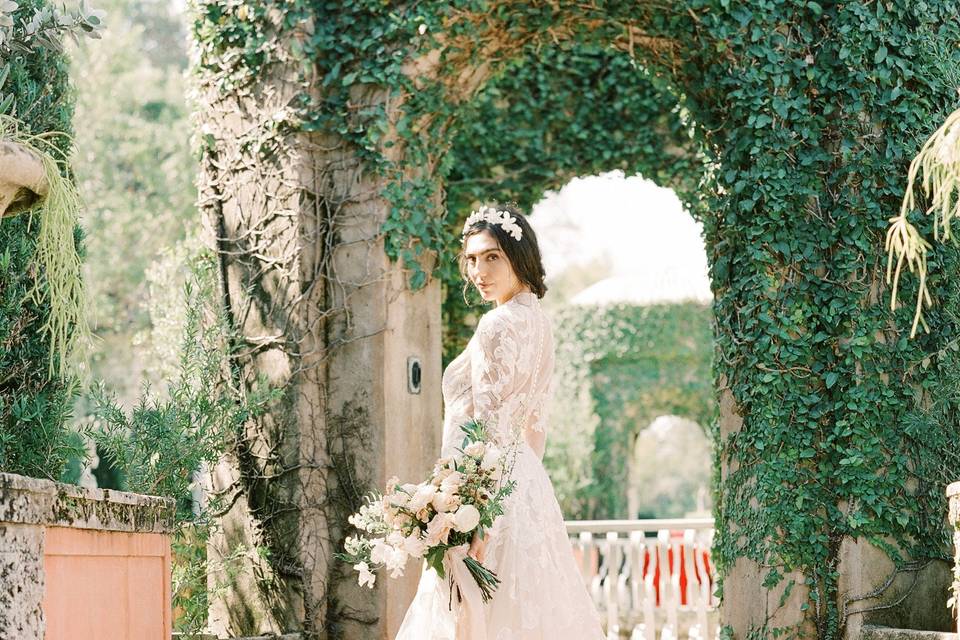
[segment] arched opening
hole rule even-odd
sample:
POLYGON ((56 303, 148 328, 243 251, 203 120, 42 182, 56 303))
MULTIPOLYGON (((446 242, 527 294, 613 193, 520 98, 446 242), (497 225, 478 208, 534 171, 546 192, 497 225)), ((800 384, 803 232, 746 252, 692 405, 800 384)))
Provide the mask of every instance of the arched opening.
POLYGON ((709 517, 713 501, 711 494, 711 467, 714 456, 713 447, 702 426, 688 419, 670 415, 662 415, 636 433, 630 464, 629 482, 627 488, 627 511, 633 519, 709 517))
MULTIPOLYGON (((535 57, 518 58, 482 88, 454 126, 457 132, 447 159, 447 218, 455 225, 480 201, 511 200, 534 212, 531 220, 542 239, 548 267, 561 273, 548 274, 547 285, 556 284, 571 298, 558 304, 553 295, 558 383, 546 461, 568 518, 627 518, 627 486, 635 432, 663 413, 685 414, 710 429, 715 412, 710 371, 711 340, 706 258, 699 230, 674 194, 636 175, 675 187, 685 195, 702 176, 676 96, 643 69, 627 52, 592 45, 542 48, 535 57), (584 261, 593 261, 599 275, 615 276, 592 281, 583 273, 584 261), (695 235, 694 260, 683 243, 695 235), (617 261, 615 270, 604 269, 603 260, 617 261), (597 178, 568 181, 589 174, 604 174, 597 178), (566 197, 559 212, 553 203, 566 197), (639 87, 637 91, 623 92, 627 85, 639 87), (605 213, 597 209, 606 206, 616 209, 605 213)), ((451 287, 444 299, 445 358, 458 354, 481 308, 464 306, 459 288, 451 287)))

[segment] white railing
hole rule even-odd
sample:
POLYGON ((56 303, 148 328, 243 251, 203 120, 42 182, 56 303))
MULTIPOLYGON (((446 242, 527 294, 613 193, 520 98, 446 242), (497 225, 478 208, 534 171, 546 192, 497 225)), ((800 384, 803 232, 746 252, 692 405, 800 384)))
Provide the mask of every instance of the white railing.
POLYGON ((713 518, 689 519, 567 521, 566 526, 586 585, 605 622, 608 640, 676 640, 680 638, 702 640, 717 637, 717 601, 713 593, 714 581, 710 553, 714 527, 713 518))

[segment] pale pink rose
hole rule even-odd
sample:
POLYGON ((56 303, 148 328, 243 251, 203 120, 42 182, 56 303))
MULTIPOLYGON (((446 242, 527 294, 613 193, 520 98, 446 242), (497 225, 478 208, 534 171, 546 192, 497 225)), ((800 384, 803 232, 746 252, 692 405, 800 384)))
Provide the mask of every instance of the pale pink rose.
POLYGON ((401 546, 404 540, 404 535, 400 532, 395 530, 389 533, 386 538, 386 543, 393 547, 397 547, 401 546))
POLYGON ((432 547, 440 543, 447 543, 450 531, 452 530, 454 523, 454 519, 453 514, 447 513, 437 513, 428 525, 426 542, 427 546, 432 547))
POLYGON ((396 526, 397 520, 398 512, 392 509, 385 509, 383 513, 383 517, 384 521, 388 526, 392 527, 396 526))
POLYGON ((404 539, 404 549, 410 556, 418 558, 422 557, 426 550, 427 546, 424 540, 420 537, 418 533, 414 533, 404 539))
POLYGON ((408 502, 407 507, 410 511, 418 512, 430 503, 437 490, 437 488, 429 484, 419 485, 416 491, 408 502))
POLYGON ((402 576, 408 556, 404 548, 392 548, 385 560, 386 567, 391 573, 391 578, 396 578, 402 576))
POLYGON ((486 451, 481 462, 481 468, 488 471, 496 469, 499 466, 502 453, 496 446, 491 445, 486 451))
POLYGON ((464 454, 475 457, 480 457, 484 455, 486 447, 483 442, 474 442, 469 445, 463 450, 464 454))
POLYGON ((465 479, 464 475, 462 473, 454 471, 444 479, 440 486, 440 491, 447 493, 456 493, 457 489, 462 485, 465 479))
POLYGON ((432 502, 433 507, 439 512, 447 512, 454 511, 460 504, 460 498, 454 494, 443 491, 438 491, 434 496, 432 502))
POLYGON ((386 542, 384 538, 376 538, 371 541, 372 545, 370 558, 372 563, 377 564, 383 564, 391 551, 391 547, 386 542))

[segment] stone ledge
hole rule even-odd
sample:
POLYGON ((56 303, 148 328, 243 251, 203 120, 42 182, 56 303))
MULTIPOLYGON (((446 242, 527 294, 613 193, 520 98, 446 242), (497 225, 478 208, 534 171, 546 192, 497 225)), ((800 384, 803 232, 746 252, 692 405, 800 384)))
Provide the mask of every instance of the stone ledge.
POLYGON ((217 636, 208 634, 193 634, 174 632, 172 636, 172 640, 301 640, 301 635, 298 633, 250 637, 231 637, 227 639, 218 638, 217 636))
POLYGON ((958 635, 954 633, 900 629, 870 625, 864 625, 858 640, 958 640, 958 635))
POLYGON ((5 473, 0 473, 0 522, 111 531, 151 533, 171 533, 174 527, 175 501, 171 499, 110 490, 92 489, 46 480, 5 473))

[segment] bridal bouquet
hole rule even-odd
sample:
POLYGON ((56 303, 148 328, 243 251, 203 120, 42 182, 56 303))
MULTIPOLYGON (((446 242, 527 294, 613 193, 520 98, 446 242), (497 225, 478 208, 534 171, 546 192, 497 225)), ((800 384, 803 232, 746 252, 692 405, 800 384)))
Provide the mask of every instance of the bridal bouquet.
MULTIPOLYGON (((514 490, 515 482, 509 479, 510 450, 500 449, 490 440, 483 422, 473 421, 461 426, 465 435, 461 447, 456 455, 438 459, 429 478, 420 484, 402 483, 395 477, 388 481, 385 494, 371 494, 358 512, 348 519, 362 534, 345 540, 345 552, 336 557, 352 564, 359 574, 358 583, 373 588, 376 570, 385 567, 393 578, 401 576, 408 558, 424 558, 441 578, 445 577, 444 557, 448 549, 470 543, 475 534, 481 535, 503 512, 504 500, 514 490)), ((499 584, 498 576, 468 555, 463 561, 480 588, 484 602, 488 601, 499 584)))

